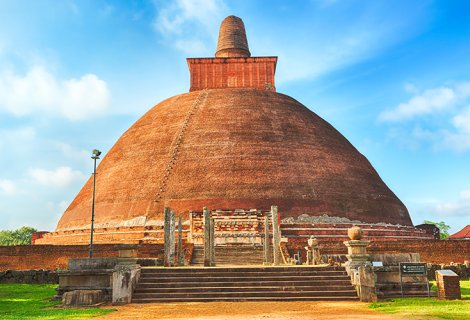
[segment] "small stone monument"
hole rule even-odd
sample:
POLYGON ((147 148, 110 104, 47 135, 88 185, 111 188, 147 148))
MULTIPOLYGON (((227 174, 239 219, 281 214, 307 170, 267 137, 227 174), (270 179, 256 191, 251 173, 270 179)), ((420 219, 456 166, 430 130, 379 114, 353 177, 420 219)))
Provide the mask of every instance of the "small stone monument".
POLYGON ((304 248, 307 250, 307 265, 315 265, 319 264, 320 260, 320 254, 318 245, 318 241, 313 235, 307 240, 308 246, 304 248))
POLYGON ((438 299, 461 299, 460 276, 451 270, 436 270, 435 275, 437 285, 438 293, 438 299))
POLYGON ((362 240, 363 235, 363 231, 359 226, 354 226, 348 229, 348 235, 351 240, 342 242, 348 247, 348 254, 347 256, 348 260, 345 265, 347 273, 351 276, 352 283, 356 288, 360 301, 369 302, 377 301, 377 295, 375 289, 375 275, 366 249, 370 242, 368 241, 362 240))
POLYGON ((74 291, 65 292, 62 297, 62 304, 65 306, 93 306, 104 302, 104 296, 102 290, 72 290, 74 291))
POLYGON ((360 266, 371 266, 371 262, 369 260, 369 256, 366 249, 370 242, 371 241, 362 240, 363 235, 363 231, 359 226, 354 226, 348 229, 348 235, 351 240, 342 242, 347 246, 348 250, 348 254, 347 256, 348 260, 346 264, 347 269, 356 269, 360 266))

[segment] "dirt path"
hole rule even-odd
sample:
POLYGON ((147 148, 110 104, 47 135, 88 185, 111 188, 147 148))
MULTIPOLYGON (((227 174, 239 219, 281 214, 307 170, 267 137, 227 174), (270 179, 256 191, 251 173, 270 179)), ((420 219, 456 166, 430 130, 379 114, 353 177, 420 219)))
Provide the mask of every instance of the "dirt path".
POLYGON ((112 319, 116 320, 135 319, 194 319, 198 320, 207 319, 242 320, 246 319, 251 320, 277 320, 284 319, 288 320, 313 319, 358 319, 365 320, 369 319, 392 320, 405 319, 397 316, 382 314, 367 308, 367 304, 359 302, 232 302, 228 303, 224 302, 211 302, 207 303, 164 303, 134 304, 115 307, 118 311, 97 319, 112 319))

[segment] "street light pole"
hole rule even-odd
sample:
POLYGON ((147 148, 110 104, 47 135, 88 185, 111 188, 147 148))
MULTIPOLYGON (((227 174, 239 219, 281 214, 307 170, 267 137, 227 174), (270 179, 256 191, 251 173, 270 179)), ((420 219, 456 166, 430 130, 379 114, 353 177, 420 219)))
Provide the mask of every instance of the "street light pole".
POLYGON ((92 198, 91 220, 90 244, 89 253, 89 258, 92 258, 93 254, 93 242, 94 222, 94 213, 95 195, 96 175, 96 160, 101 158, 99 158, 99 157, 101 153, 99 150, 95 149, 92 152, 92 157, 91 157, 94 161, 93 181, 92 198))

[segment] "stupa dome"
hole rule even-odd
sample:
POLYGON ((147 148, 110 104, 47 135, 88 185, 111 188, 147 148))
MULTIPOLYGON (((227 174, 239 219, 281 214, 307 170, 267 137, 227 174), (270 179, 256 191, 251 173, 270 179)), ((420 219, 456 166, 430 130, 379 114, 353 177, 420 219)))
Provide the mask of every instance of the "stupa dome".
MULTIPOLYGON (((204 205, 212 209, 250 209, 269 210, 271 205, 277 205, 282 218, 302 215, 341 217, 368 223, 385 223, 413 226, 407 209, 382 180, 367 159, 340 133, 326 121, 291 97, 275 92, 274 75, 277 57, 250 57, 242 20, 231 15, 222 23, 221 34, 237 34, 238 30, 243 30, 234 47, 248 51, 243 58, 230 56, 226 57, 188 59, 191 76, 191 92, 169 98, 149 110, 120 137, 98 166, 96 179, 95 224, 97 228, 124 226, 144 226, 162 223, 164 206, 169 206, 187 218, 190 210, 201 210, 204 205), (224 28, 235 28, 232 33, 224 28)), ((89 179, 60 219, 56 231, 86 229, 90 224, 92 183, 89 179)), ((217 51, 230 50, 225 36, 220 36, 217 51)))

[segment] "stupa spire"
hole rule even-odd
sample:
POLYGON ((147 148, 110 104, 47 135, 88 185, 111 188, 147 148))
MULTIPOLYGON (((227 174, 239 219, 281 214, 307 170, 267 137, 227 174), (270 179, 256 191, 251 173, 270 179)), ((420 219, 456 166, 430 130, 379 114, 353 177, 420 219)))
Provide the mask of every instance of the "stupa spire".
POLYGON ((249 50, 248 45, 245 28, 242 19, 232 15, 225 18, 222 22, 220 27, 217 47, 215 55, 217 58, 232 57, 250 57, 251 55, 249 50))

